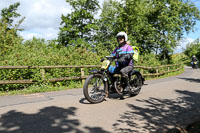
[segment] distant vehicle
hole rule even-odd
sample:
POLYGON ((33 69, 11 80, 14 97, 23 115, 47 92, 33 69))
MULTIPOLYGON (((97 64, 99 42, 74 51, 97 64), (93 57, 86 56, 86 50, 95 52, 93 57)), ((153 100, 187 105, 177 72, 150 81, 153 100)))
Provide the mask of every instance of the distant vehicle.
POLYGON ((198 61, 192 61, 191 64, 192 68, 197 69, 198 67, 198 61))

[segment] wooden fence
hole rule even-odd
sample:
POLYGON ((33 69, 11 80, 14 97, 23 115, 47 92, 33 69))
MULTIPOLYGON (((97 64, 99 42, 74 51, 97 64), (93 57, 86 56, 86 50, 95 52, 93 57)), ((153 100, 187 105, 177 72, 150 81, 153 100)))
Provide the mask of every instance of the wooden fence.
MULTIPOLYGON (((102 66, 98 65, 84 65, 82 66, 0 66, 0 70, 3 69, 39 69, 41 74, 42 80, 45 81, 47 80, 45 78, 45 70, 48 69, 53 69, 57 68, 61 69, 70 68, 80 68, 81 74, 79 77, 65 77, 49 79, 47 81, 52 82, 58 82, 68 80, 82 80, 82 84, 87 77, 85 74, 84 68, 98 68, 102 66)), ((151 76, 155 76, 157 77, 161 75, 167 74, 171 72, 179 71, 180 70, 182 65, 180 64, 176 64, 172 65, 166 65, 155 67, 150 67, 138 66, 134 66, 134 69, 140 69, 140 71, 144 77, 151 76), (145 70, 152 70, 156 72, 154 73, 145 73, 145 70), (167 71, 163 71, 162 68, 167 68, 167 71), (171 67, 175 67, 175 70, 174 68, 172 69, 171 67)), ((36 82, 38 82, 31 79, 28 79, 24 80, 8 80, 0 81, 0 85, 11 84, 31 84, 36 82)))

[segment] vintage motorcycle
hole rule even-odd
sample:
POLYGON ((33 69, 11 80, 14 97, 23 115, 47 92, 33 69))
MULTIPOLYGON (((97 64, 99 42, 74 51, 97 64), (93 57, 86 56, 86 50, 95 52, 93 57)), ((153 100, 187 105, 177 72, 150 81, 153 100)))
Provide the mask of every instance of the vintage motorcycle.
POLYGON ((138 95, 144 83, 144 79, 142 75, 139 71, 133 69, 129 74, 129 81, 130 87, 129 91, 125 91, 124 88, 126 87, 122 77, 121 74, 114 74, 112 77, 108 69, 111 64, 114 60, 114 57, 112 56, 106 56, 105 59, 101 61, 102 63, 100 70, 91 70, 90 73, 91 73, 87 79, 86 80, 83 87, 83 93, 86 99, 91 103, 99 103, 103 101, 106 97, 108 97, 111 92, 111 80, 115 79, 113 80, 114 84, 115 92, 119 94, 121 96, 129 94, 130 96, 134 96, 138 95))
POLYGON ((191 62, 192 68, 197 69, 198 67, 198 61, 193 61, 191 62))

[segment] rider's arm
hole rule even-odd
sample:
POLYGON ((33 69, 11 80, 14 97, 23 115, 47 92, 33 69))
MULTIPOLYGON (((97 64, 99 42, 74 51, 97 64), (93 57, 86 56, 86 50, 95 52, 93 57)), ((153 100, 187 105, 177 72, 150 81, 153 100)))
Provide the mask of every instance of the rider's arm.
POLYGON ((133 53, 128 53, 130 54, 125 54, 120 57, 117 61, 120 63, 127 61, 130 61, 132 59, 133 55, 133 53))
POLYGON ((117 48, 115 48, 115 50, 111 53, 111 57, 112 55, 115 59, 116 58, 116 54, 117 48))

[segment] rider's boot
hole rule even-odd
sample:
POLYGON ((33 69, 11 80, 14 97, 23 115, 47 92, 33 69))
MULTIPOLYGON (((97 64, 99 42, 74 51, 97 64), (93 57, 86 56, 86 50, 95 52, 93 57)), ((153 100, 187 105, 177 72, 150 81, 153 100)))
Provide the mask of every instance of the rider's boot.
POLYGON ((115 93, 116 91, 113 83, 110 87, 110 91, 108 92, 115 93))
POLYGON ((111 81, 110 92, 113 93, 111 92, 115 93, 116 92, 114 84, 115 79, 112 75, 111 77, 111 81))
POLYGON ((126 86, 124 90, 126 92, 131 92, 129 91, 133 92, 137 89, 135 87, 131 87, 130 83, 128 82, 130 82, 128 77, 123 79, 125 80, 124 81, 126 86))
POLYGON ((125 92, 129 92, 131 88, 130 84, 129 83, 129 78, 128 77, 124 77, 124 81, 126 86, 124 90, 125 92))

